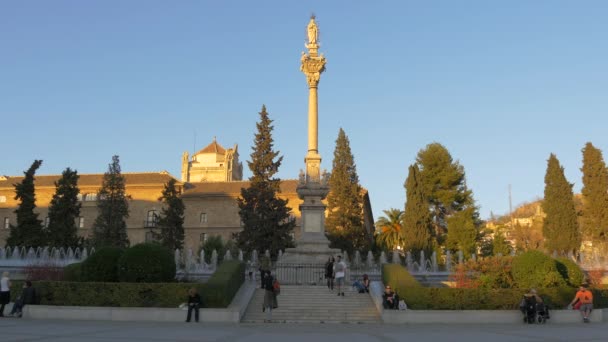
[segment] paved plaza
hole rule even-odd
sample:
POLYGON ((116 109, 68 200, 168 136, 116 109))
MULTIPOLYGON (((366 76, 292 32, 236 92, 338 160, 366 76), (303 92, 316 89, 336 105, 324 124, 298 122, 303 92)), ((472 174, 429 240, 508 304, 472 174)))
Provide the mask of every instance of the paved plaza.
POLYGON ((346 324, 283 324, 279 323, 263 324, 242 324, 238 325, 206 324, 85 321, 35 320, 5 318, 0 320, 0 341, 182 341, 287 341, 291 342, 332 341, 414 341, 418 342, 431 341, 503 342, 512 341, 606 341, 606 332, 608 324, 603 324, 525 325, 427 325, 423 324, 395 326, 390 325, 346 324))

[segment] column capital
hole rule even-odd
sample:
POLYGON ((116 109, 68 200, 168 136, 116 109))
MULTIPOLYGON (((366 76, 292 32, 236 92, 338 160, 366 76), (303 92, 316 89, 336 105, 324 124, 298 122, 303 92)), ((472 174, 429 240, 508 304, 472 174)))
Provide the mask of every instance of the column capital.
POLYGON ((320 78, 321 73, 325 71, 325 67, 326 61, 324 55, 314 57, 303 53, 301 61, 301 71, 305 74, 308 84, 310 88, 317 88, 320 78))

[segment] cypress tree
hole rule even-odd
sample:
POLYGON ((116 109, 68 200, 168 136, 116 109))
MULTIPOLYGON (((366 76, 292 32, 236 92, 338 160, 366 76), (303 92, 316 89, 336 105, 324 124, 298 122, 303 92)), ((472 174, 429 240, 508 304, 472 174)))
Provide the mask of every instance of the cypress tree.
POLYGON ((330 192, 327 197, 328 207, 327 205, 328 214, 325 223, 328 238, 331 243, 331 247, 346 250, 352 254, 353 250, 367 251, 371 245, 371 238, 364 226, 362 189, 360 185, 353 156, 351 152, 349 140, 342 128, 340 128, 335 147, 331 174, 329 180, 330 192))
POLYGON ((129 246, 126 223, 125 219, 129 217, 128 200, 125 190, 125 180, 121 172, 119 161, 119 157, 116 155, 112 157, 112 162, 109 166, 108 171, 104 174, 102 186, 98 193, 97 198, 98 215, 93 225, 93 243, 97 246, 102 246, 124 248, 129 246))
POLYGON ((172 250, 183 248, 184 236, 184 214, 185 206, 180 196, 180 192, 176 187, 176 179, 170 179, 165 186, 160 199, 164 204, 159 221, 160 235, 160 241, 162 245, 172 250))
POLYGON ((405 210, 403 218, 403 236, 405 243, 405 248, 412 251, 416 256, 421 250, 428 254, 432 248, 432 236, 433 230, 431 214, 429 210, 429 206, 420 177, 418 165, 410 165, 408 175, 404 186, 406 190, 406 197, 405 210))
POLYGON ((583 231, 591 238, 594 243, 604 249, 608 238, 608 171, 602 155, 602 151, 596 148, 588 141, 582 151, 583 155, 582 178, 583 185, 582 192, 583 205, 581 222, 583 231))
MULTIPOLYGON (((429 203, 434 229, 434 236, 438 244, 443 245, 448 228, 447 218, 455 213, 470 207, 474 207, 474 202, 472 193, 466 186, 466 181, 464 169, 457 161, 453 161, 452 157, 446 148, 442 145, 438 143, 431 143, 418 153, 416 162, 420 170, 421 182, 423 185, 423 189, 429 203)), ((478 214, 475 208, 470 212, 476 225, 478 224, 478 214)))
POLYGON ((17 218, 17 226, 11 225, 9 236, 7 239, 7 245, 11 246, 35 247, 43 246, 45 241, 44 237, 44 233, 41 220, 38 219, 38 214, 33 211, 36 207, 35 202, 35 194, 34 177, 36 170, 42 165, 42 160, 35 160, 28 170, 24 172, 25 177, 20 183, 14 184, 16 193, 15 200, 21 201, 15 211, 17 218))
POLYGON ((237 200, 239 208, 239 213, 243 226, 243 230, 235 236, 238 245, 243 251, 250 252, 255 249, 261 252, 269 250, 273 259, 277 255, 278 251, 293 246, 292 232, 295 226, 295 219, 291 215, 291 209, 287 206, 289 201, 276 197, 280 190, 280 179, 274 177, 280 167, 283 157, 279 156, 279 152, 273 150, 272 126, 265 106, 261 106, 260 119, 256 124, 257 129, 248 166, 252 173, 249 188, 241 188, 241 195, 237 200))
POLYGON ((48 242, 48 246, 63 247, 74 247, 78 245, 79 240, 77 230, 76 221, 80 215, 81 204, 78 200, 78 196, 79 192, 78 183, 79 176, 76 170, 72 170, 67 167, 63 172, 61 178, 55 182, 56 190, 49 207, 49 225, 47 230, 48 242))
POLYGON ((554 154, 551 154, 548 163, 545 179, 544 199, 542 206, 546 216, 543 222, 543 234, 545 238, 545 248, 550 252, 564 253, 579 250, 581 241, 573 197, 572 186, 565 177, 563 168, 554 154))

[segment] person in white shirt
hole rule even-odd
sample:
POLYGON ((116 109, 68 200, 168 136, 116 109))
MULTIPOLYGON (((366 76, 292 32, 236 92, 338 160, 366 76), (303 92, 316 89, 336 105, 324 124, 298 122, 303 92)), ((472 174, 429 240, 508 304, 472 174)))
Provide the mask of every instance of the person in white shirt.
POLYGON ((342 260, 341 256, 339 255, 338 254, 336 263, 334 265, 334 271, 338 292, 338 296, 344 296, 344 292, 342 292, 342 287, 344 284, 345 275, 347 267, 345 263, 342 260))
POLYGON ((0 317, 4 317, 4 311, 5 305, 9 303, 10 301, 10 289, 11 283, 9 277, 9 273, 7 272, 3 272, 2 277, 0 280, 0 317))

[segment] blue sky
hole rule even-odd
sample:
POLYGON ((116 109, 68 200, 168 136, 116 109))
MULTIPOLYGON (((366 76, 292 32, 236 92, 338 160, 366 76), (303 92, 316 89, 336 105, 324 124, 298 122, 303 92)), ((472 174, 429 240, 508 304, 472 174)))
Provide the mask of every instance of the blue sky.
POLYGON ((434 141, 442 143, 463 166, 483 217, 508 212, 508 187, 511 183, 514 205, 542 196, 548 155, 555 152, 576 192, 581 188, 581 149, 588 140, 604 151, 608 148, 608 44, 607 1, 113 1, 4 1, 0 2, 0 122, 3 149, 0 174, 19 175, 37 158, 45 160, 39 174, 58 174, 68 165, 82 173, 103 173, 114 154, 120 155, 123 172, 167 170, 179 178, 181 152, 202 148, 216 137, 226 148, 238 142, 242 161, 248 160, 261 104, 266 104, 274 125, 275 148, 285 156, 279 177, 296 179, 307 148, 307 85, 299 66, 309 14, 315 12, 321 33, 321 50, 329 61, 319 87, 319 145, 324 167, 330 169, 339 127, 348 134, 362 185, 369 189, 375 218, 385 209, 404 207, 407 170, 419 150, 434 141))

